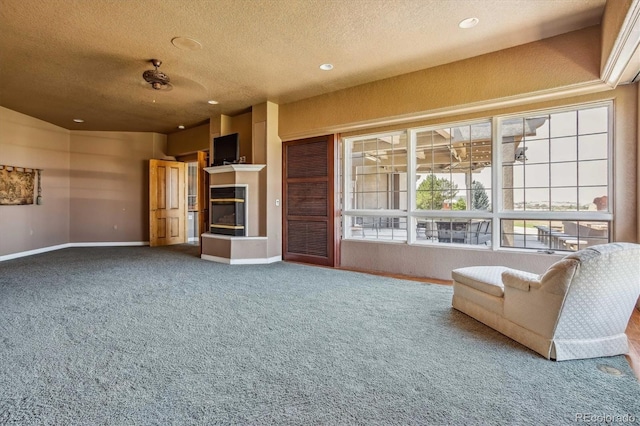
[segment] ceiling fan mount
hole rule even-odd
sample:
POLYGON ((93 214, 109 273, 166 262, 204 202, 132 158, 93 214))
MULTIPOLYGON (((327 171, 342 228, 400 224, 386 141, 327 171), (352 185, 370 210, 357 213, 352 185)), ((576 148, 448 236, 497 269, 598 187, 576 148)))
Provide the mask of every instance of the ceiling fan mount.
POLYGON ((162 72, 158 69, 162 63, 162 61, 158 59, 151 59, 150 61, 155 68, 152 70, 148 70, 143 73, 143 79, 149 83, 153 89, 158 90, 169 90, 172 88, 169 76, 162 72))

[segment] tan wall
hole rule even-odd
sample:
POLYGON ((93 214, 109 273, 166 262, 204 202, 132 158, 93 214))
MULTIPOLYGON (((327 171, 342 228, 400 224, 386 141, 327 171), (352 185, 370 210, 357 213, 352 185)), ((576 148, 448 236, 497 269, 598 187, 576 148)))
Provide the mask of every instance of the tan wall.
POLYGON ((167 155, 172 156, 176 156, 193 153, 199 151, 209 151, 209 123, 203 125, 182 131, 169 134, 167 137, 167 155))
POLYGON ((71 224, 70 242, 149 242, 149 199, 148 160, 154 158, 164 158, 166 148, 166 136, 152 133, 71 131, 70 152, 71 195, 69 219, 71 224))
POLYGON ((613 156, 614 178, 613 184, 614 196, 614 226, 612 237, 614 241, 639 242, 638 235, 638 197, 640 197, 638 182, 638 135, 637 131, 638 101, 637 84, 621 86, 613 92, 614 96, 615 119, 614 126, 614 152, 613 156))
POLYGON ((267 102, 253 107, 253 150, 255 163, 268 165, 261 172, 261 197, 260 202, 266 213, 260 219, 261 235, 266 235, 268 239, 268 258, 282 256, 282 142, 278 134, 278 128, 279 106, 271 102, 267 102))
POLYGON ((259 195, 259 174, 251 172, 238 172, 236 175, 236 182, 246 184, 248 185, 247 204, 248 202, 247 216, 245 219, 248 229, 247 236, 259 236, 259 220, 261 207, 259 203, 260 196, 259 195))
POLYGON ((5 108, 0 106, 0 164, 14 166, 42 169, 41 181, 43 201, 42 205, 0 206, 0 256, 45 248, 67 243, 69 239, 69 205, 70 187, 69 164, 70 131, 57 126, 5 108))
POLYGON ((267 101, 267 193, 267 204, 268 216, 267 220, 268 250, 268 257, 282 256, 282 156, 282 142, 279 136, 279 124, 278 120, 279 114, 279 105, 267 101), (275 204, 279 201, 279 205, 275 204))
POLYGON ((264 238, 248 238, 246 239, 240 239, 232 240, 231 245, 230 258, 236 261, 240 259, 244 260, 255 259, 267 259, 266 250, 266 242, 264 238))
POLYGON ((201 240, 201 249, 202 253, 208 255, 222 258, 231 259, 231 239, 216 238, 212 238, 204 237, 201 240))
POLYGON ((202 238, 202 253, 205 259, 209 257, 216 257, 225 259, 231 263, 254 263, 256 260, 263 261, 267 259, 266 252, 266 238, 259 237, 237 238, 229 238, 222 236, 218 236, 212 237, 206 236, 202 238))
POLYGON ((259 236, 267 236, 267 224, 268 212, 272 211, 273 207, 267 204, 268 168, 274 166, 268 164, 267 153, 267 128, 268 124, 267 119, 267 103, 254 105, 252 109, 252 152, 253 161, 257 164, 267 164, 267 168, 260 171, 260 195, 259 203, 261 207, 259 222, 259 236))
POLYGON ((166 135, 151 133, 69 131, 0 106, 0 162, 4 164, 38 168, 42 169, 43 205, 15 206, 0 206, 0 256, 36 250, 63 244, 85 242, 102 243, 106 242, 137 243, 148 241, 148 159, 166 156, 166 135))
POLYGON ((420 277, 425 277, 446 280, 451 280, 451 273, 453 269, 469 266, 480 266, 497 265, 510 267, 535 273, 542 273, 552 264, 563 257, 559 255, 542 254, 535 252, 526 252, 507 251, 495 252, 470 248, 466 248, 439 246, 413 246, 405 244, 381 243, 353 240, 342 240, 341 248, 342 267, 349 269, 376 271, 420 277))
POLYGON ((574 32, 461 61, 354 87, 280 106, 279 133, 282 140, 291 140, 331 133, 340 132, 398 121, 416 120, 421 116, 428 117, 459 110, 463 107, 486 109, 485 104, 499 99, 513 104, 519 101, 531 102, 531 95, 552 96, 556 90, 606 89, 599 79, 600 61, 600 27, 596 26, 574 32))
POLYGON ((230 133, 239 133, 240 149, 240 156, 246 156, 246 162, 250 164, 253 163, 252 156, 252 113, 250 112, 244 114, 232 117, 230 125, 230 133))

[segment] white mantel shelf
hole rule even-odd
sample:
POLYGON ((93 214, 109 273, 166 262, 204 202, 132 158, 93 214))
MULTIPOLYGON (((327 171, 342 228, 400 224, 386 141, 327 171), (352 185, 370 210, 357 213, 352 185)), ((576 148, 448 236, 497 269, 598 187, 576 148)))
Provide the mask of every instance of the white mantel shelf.
POLYGON ((257 172, 262 170, 267 165, 263 164, 228 164, 228 165, 209 167, 203 169, 210 174, 224 173, 233 172, 257 172))

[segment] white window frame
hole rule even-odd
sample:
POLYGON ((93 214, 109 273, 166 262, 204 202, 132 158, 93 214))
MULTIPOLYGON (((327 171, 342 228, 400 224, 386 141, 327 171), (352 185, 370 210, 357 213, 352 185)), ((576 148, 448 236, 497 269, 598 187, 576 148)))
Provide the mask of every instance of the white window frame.
MULTIPOLYGON (((425 245, 433 245, 437 246, 442 244, 453 245, 464 247, 474 247, 467 244, 443 243, 437 243, 429 241, 417 241, 417 220, 429 218, 472 219, 491 219, 493 224, 493 198, 494 196, 492 187, 492 211, 470 210, 417 210, 416 205, 416 188, 415 184, 417 174, 415 169, 416 163, 416 155, 417 133, 432 131, 444 128, 451 128, 463 126, 470 126, 483 123, 491 123, 492 127, 492 154, 495 150, 493 140, 495 136, 494 125, 493 121, 485 118, 458 122, 448 122, 436 125, 414 128, 409 128, 408 153, 408 180, 411 184, 408 187, 409 209, 407 223, 408 228, 407 233, 407 239, 409 244, 425 245)), ((481 246, 477 249, 488 249, 488 246, 481 246)), ((492 186, 494 173, 492 170, 492 186)), ((494 166, 492 157, 492 169, 494 166)))
MULTIPOLYGON (((401 218, 407 218, 407 211, 400 209, 353 209, 351 204, 351 196, 353 192, 351 187, 352 175, 351 157, 352 153, 351 147, 353 142, 376 138, 390 137, 406 135, 406 130, 379 133, 375 133, 353 137, 347 137, 343 138, 342 143, 343 162, 342 167, 343 172, 342 179, 342 203, 343 207, 342 214, 342 234, 343 239, 356 239, 351 236, 351 228, 348 222, 350 217, 378 217, 401 218)), ((391 240, 369 239, 367 241, 382 241, 392 243, 403 243, 406 241, 398 240, 391 240)), ((407 157, 410 153, 409 142, 407 142, 407 157)))
MULTIPOLYGON (((603 221, 609 223, 609 239, 612 235, 614 216, 614 204, 613 155, 613 147, 614 141, 613 134, 614 112, 614 105, 612 101, 604 101, 595 103, 579 104, 556 108, 528 111, 523 113, 498 116, 494 118, 497 126, 494 135, 494 147, 501 145, 500 135, 499 131, 503 122, 509 119, 530 117, 539 114, 547 115, 603 107, 608 107, 607 150, 608 173, 607 180, 608 211, 569 211, 565 212, 553 211, 512 211, 504 209, 502 196, 503 192, 502 172, 494 173, 493 177, 496 181, 494 197, 496 216, 494 223, 498 231, 492 236, 495 249, 502 249, 515 250, 520 249, 529 251, 532 249, 513 247, 499 247, 502 235, 501 220, 531 220, 568 221, 603 221)), ((502 149, 494 149, 494 158, 502 169, 502 149)))
MULTIPOLYGON (((612 238, 615 213, 613 168, 614 137, 613 133, 614 119, 614 103, 610 100, 591 103, 569 105, 561 107, 527 111, 520 113, 498 115, 488 118, 456 122, 445 122, 431 126, 413 127, 393 132, 375 133, 353 137, 345 137, 342 141, 343 150, 342 165, 343 172, 342 181, 342 190, 343 204, 342 219, 343 239, 350 239, 348 221, 350 217, 391 217, 406 218, 407 230, 406 244, 425 246, 439 246, 443 245, 495 251, 502 250, 531 252, 531 248, 511 247, 502 247, 502 220, 601 221, 609 223, 609 238, 612 238), (532 117, 538 114, 548 115, 594 108, 608 107, 607 150, 608 173, 607 194, 609 202, 607 211, 511 211, 503 209, 502 146, 501 134, 502 123, 508 119, 532 117), (491 122, 492 146, 491 211, 471 210, 457 211, 451 210, 416 210, 416 142, 418 133, 440 129, 444 127, 456 127, 491 122), (393 209, 378 210, 364 209, 354 209, 349 205, 352 193, 351 185, 351 144, 356 141, 387 136, 396 136, 406 134, 407 140, 407 195, 408 201, 407 210, 393 209), (491 219, 491 246, 476 246, 468 244, 443 243, 417 240, 417 220, 427 218, 476 219, 491 219)), ((367 239, 373 242, 405 243, 405 241, 391 240, 367 239)))

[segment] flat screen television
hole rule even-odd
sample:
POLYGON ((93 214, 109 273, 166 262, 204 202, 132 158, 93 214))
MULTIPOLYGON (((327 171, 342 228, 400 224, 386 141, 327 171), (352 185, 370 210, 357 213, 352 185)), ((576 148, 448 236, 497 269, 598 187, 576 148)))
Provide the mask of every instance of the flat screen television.
POLYGON ((239 133, 234 133, 214 138, 213 141, 213 166, 218 166, 226 164, 234 164, 238 162, 239 158, 239 133))

